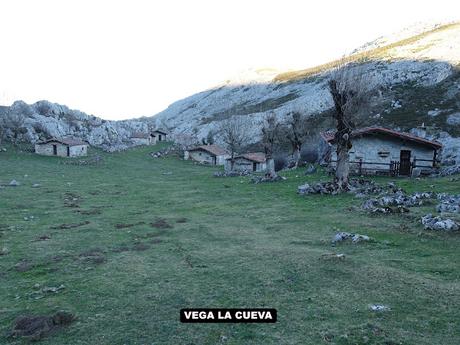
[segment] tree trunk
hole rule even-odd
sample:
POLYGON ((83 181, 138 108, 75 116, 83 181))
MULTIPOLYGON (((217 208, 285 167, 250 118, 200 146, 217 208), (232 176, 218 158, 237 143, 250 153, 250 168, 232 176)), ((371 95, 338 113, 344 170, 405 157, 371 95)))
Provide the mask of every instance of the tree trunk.
POLYGON ((344 146, 337 144, 337 162, 335 180, 338 186, 339 190, 344 191, 349 190, 349 155, 348 150, 349 152, 348 146, 344 146))
POLYGON ((273 158, 267 158, 266 165, 267 163, 267 176, 271 178, 275 178, 277 175, 275 171, 275 167, 274 160, 273 158))
POLYGON ((300 152, 301 148, 298 146, 294 148, 293 156, 294 164, 295 162, 294 167, 295 168, 297 168, 299 163, 300 157, 300 152))

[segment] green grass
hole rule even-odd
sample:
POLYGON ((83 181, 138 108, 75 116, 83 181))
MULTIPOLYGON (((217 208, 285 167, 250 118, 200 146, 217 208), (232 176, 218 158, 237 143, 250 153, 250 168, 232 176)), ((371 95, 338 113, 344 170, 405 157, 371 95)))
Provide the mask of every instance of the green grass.
MULTIPOLYGON (((105 161, 99 166, 76 166, 59 164, 66 159, 38 156, 10 148, 0 154, 0 179, 3 184, 15 178, 22 186, 0 188, 0 249, 5 246, 11 253, 0 257, 0 344, 23 344, 25 340, 3 337, 16 317, 25 314, 49 314, 58 310, 72 311, 79 318, 75 323, 41 340, 41 344, 381 344, 460 344, 458 321, 460 317, 460 266, 458 262, 460 239, 458 235, 428 232, 422 229, 418 218, 435 207, 415 208, 405 216, 370 216, 354 208, 361 202, 350 195, 301 197, 296 194, 297 186, 307 181, 326 180, 327 176, 320 174, 304 177, 301 170, 283 173, 288 179, 280 183, 251 185, 248 178, 213 178, 212 174, 217 168, 197 165, 174 158, 154 159, 147 154, 154 148, 145 147, 115 154, 100 153, 105 161), (180 324, 179 309, 187 307, 272 307, 278 309, 278 322, 274 324, 180 324), (345 244, 331 247, 330 240, 338 229, 370 235, 375 242, 359 245, 345 244), (106 261, 98 264, 83 260, 81 254, 96 247, 105 254, 106 261), (42 286, 66 286, 60 292, 36 298, 34 284, 42 286), (339 262, 320 259, 322 254, 330 252, 345 253, 347 258, 339 262), (374 303, 389 305, 392 311, 380 313, 370 312, 368 305, 374 303), (32 268, 22 273, 13 267, 22 260, 28 260, 32 268), (165 219, 173 228, 158 229, 151 226, 159 218, 165 219), (91 223, 70 229, 52 229, 63 224, 78 224, 86 221, 91 223), (150 248, 142 251, 132 250, 140 242, 150 248), (44 234, 52 237, 47 241, 35 241, 44 234), (117 228, 117 224, 136 224, 126 228, 117 228), (41 183, 41 188, 32 188, 32 183, 41 183)), ((423 179, 418 182, 400 178, 397 183, 409 191, 430 189, 460 193, 460 183, 446 179, 423 179)), ((389 179, 379 178, 384 184, 389 179)))

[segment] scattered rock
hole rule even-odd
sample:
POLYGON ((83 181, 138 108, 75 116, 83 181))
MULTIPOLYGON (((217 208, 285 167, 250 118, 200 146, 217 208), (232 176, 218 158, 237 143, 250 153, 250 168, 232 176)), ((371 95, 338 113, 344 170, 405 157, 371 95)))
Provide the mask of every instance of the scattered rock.
POLYGON ((278 175, 274 176, 276 177, 264 176, 253 176, 251 179, 251 183, 257 184, 262 183, 266 183, 277 182, 286 180, 286 177, 285 177, 278 175))
POLYGON ((56 287, 44 287, 41 291, 44 293, 57 293, 62 290, 66 288, 65 287, 62 283, 60 286, 56 287))
POLYGON ((61 327, 69 325, 75 320, 75 316, 71 313, 60 311, 51 316, 22 316, 17 318, 14 323, 12 330, 8 336, 12 338, 23 337, 28 339, 31 341, 37 341, 57 330, 61 327))
POLYGON ((0 256, 8 255, 9 253, 9 252, 8 248, 4 247, 0 250, 0 256))
POLYGON ((334 244, 345 241, 349 239, 351 239, 352 243, 355 243, 366 242, 370 241, 370 237, 366 235, 347 233, 349 232, 338 232, 333 238, 331 242, 334 244))
POLYGON ((14 269, 19 272, 24 272, 28 271, 34 267, 36 265, 32 264, 29 260, 22 260, 15 264, 14 269))
POLYGON ((459 224, 454 221, 450 219, 443 219, 440 217, 435 217, 431 214, 429 214, 423 217, 422 217, 421 221, 425 228, 425 229, 441 231, 445 231, 449 232, 454 231, 458 231, 460 227, 459 224))
POLYGON ((384 305, 378 304, 372 304, 374 305, 370 305, 369 307, 371 311, 382 312, 391 310, 390 307, 384 305))
POLYGON ((307 168, 304 174, 304 175, 308 175, 316 173, 317 169, 315 165, 310 164, 307 168))
POLYGON ((452 195, 445 193, 441 193, 439 194, 438 194, 437 198, 440 202, 437 207, 437 212, 458 213, 460 212, 460 195, 452 195))
POLYGON ((14 180, 10 181, 9 186, 13 187, 20 186, 20 182, 17 181, 13 179, 14 180))
POLYGON ((320 259, 329 260, 336 260, 340 261, 345 260, 346 257, 345 254, 330 253, 326 253, 321 255, 320 259))
POLYGON ((213 176, 216 177, 234 177, 243 176, 247 176, 251 175, 251 172, 244 170, 242 171, 218 171, 213 173, 213 176))
MULTIPOLYGON (((342 191, 339 187, 338 184, 332 181, 328 181, 326 182, 319 182, 311 185, 307 183, 298 187, 298 194, 304 195, 307 194, 327 194, 334 195, 339 193, 342 191)), ((348 192, 362 195, 363 194, 374 194, 382 192, 383 188, 371 180, 361 179, 351 179, 349 183, 349 190, 348 192)))
POLYGON ((36 183, 32 185, 32 188, 37 188, 41 187, 41 184, 37 183, 36 183))
POLYGON ((417 178, 421 176, 421 172, 422 172, 421 168, 417 167, 415 168, 413 168, 411 174, 411 178, 417 178))

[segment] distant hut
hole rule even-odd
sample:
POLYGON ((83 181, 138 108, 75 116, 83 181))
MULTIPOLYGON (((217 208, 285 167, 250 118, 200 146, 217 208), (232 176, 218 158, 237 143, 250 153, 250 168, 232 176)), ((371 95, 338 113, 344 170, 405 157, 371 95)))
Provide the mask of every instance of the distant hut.
MULTIPOLYGON (((351 173, 362 175, 367 174, 378 174, 410 176, 414 171, 418 174, 429 174, 436 167, 438 151, 443 147, 439 142, 426 139, 415 135, 381 127, 367 127, 354 130, 351 135, 353 146, 349 152, 350 169, 351 173)), ((335 169, 337 159, 334 132, 324 132, 321 135, 327 147, 324 160, 331 168, 335 169)))
POLYGON ((42 155, 53 156, 68 157, 72 157, 87 156, 87 151, 88 145, 87 143, 75 138, 53 138, 46 140, 37 142, 35 145, 35 153, 42 155))
POLYGON ((150 144, 153 145, 157 143, 158 142, 167 141, 167 137, 168 135, 165 131, 159 130, 155 130, 150 133, 150 144))
MULTIPOLYGON (((256 152, 252 153, 247 153, 235 156, 234 158, 233 171, 263 172, 266 171, 267 166, 266 165, 266 157, 264 153, 260 152, 256 152)), ((232 165, 231 158, 227 158, 225 162, 225 171, 232 171, 232 165)))
POLYGON ((212 165, 225 165, 225 160, 229 157, 229 153, 223 148, 217 145, 213 144, 214 145, 204 145, 193 148, 185 151, 184 154, 184 159, 190 159, 202 163, 206 163, 212 165))

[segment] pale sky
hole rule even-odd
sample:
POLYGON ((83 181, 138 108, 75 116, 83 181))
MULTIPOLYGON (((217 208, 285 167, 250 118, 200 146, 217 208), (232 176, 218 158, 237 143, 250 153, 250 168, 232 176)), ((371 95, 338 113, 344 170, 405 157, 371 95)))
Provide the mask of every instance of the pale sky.
POLYGON ((19 98, 29 103, 44 99, 108 119, 123 119, 156 114, 175 101, 211 87, 249 68, 302 69, 339 57, 364 43, 422 21, 447 21, 458 20, 460 16, 460 0, 420 0, 342 1, 322 0, 318 1, 296 0, 129 0, 124 1, 108 0, 0 0, 0 104, 8 105, 19 98))

